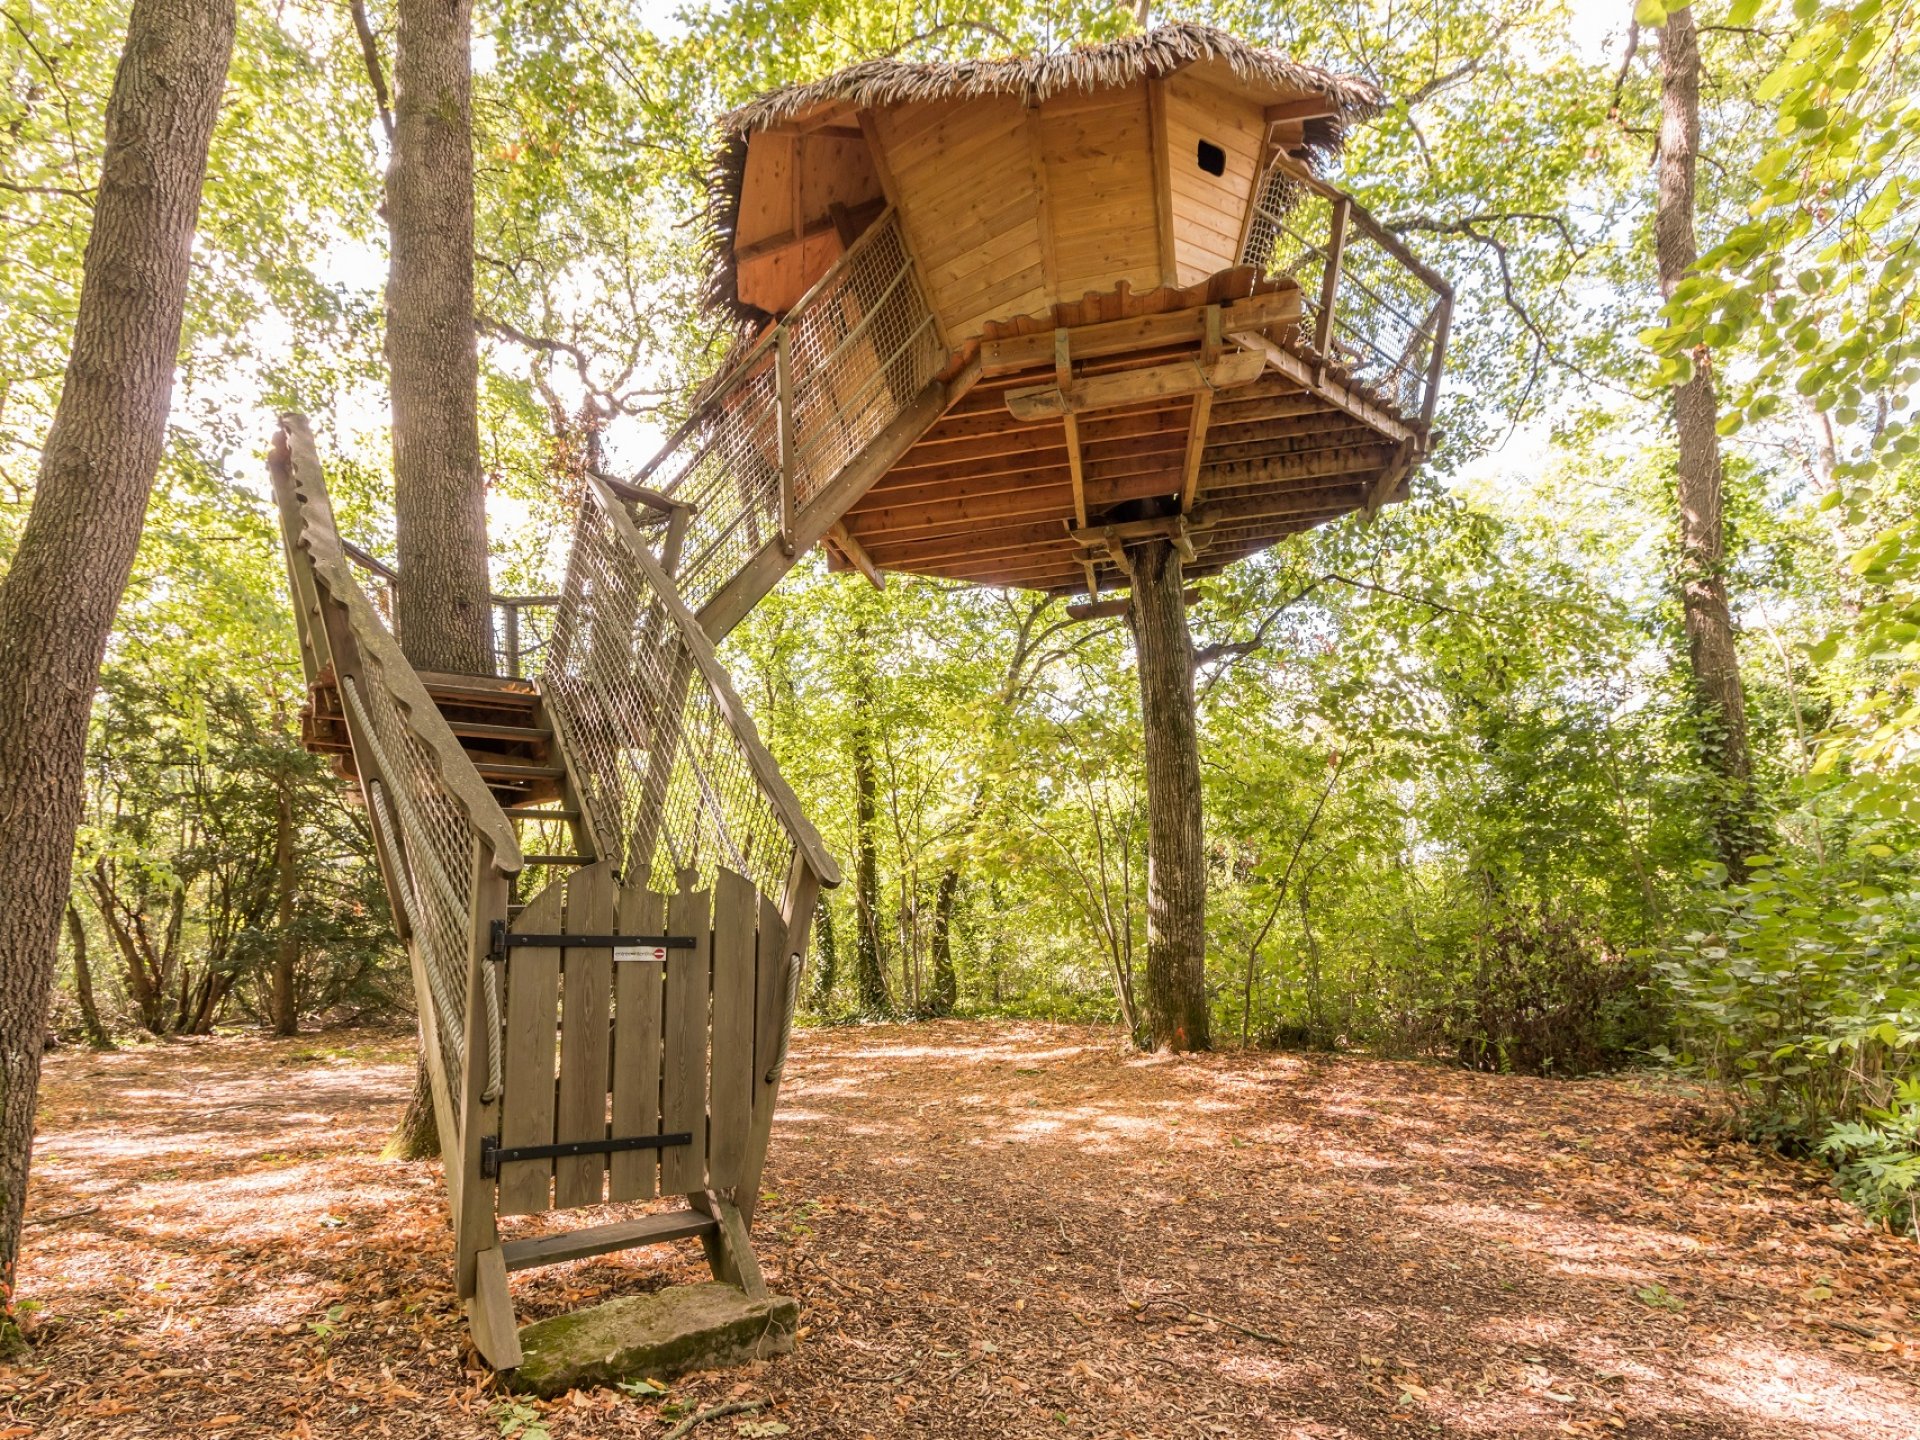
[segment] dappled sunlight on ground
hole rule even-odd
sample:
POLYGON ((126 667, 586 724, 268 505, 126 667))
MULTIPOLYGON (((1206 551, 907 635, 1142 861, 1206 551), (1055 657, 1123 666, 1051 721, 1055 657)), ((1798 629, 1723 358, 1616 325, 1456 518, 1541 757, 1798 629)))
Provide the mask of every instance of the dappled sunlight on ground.
MULTIPOLYGON (((762 1398, 765 1409, 703 1425, 695 1440, 774 1420, 795 1438, 930 1437, 1531 1437, 1595 1435, 1909 1440, 1920 1432, 1911 1306, 1920 1305, 1920 1251, 1861 1225, 1814 1169, 1706 1138, 1685 1098, 1635 1080, 1562 1082, 1480 1076, 1434 1066, 1292 1055, 1136 1057, 1099 1029, 956 1023, 802 1033, 793 1048, 756 1237, 770 1279, 801 1300, 805 1330, 792 1358, 675 1385, 680 1403, 762 1398)), ((450 1248, 437 1166, 375 1159, 410 1083, 409 1036, 203 1041, 50 1059, 22 1276, 39 1352, 4 1380, 0 1435, 77 1437, 490 1437, 511 1417, 470 1354, 449 1281, 450 1248)), ((514 1275, 522 1319, 704 1276, 699 1247, 689 1242, 514 1275)), ((656 1399, 603 1391, 563 1398, 539 1414, 553 1438, 662 1435, 674 1422, 656 1399)), ((631 1212, 614 1206, 502 1222, 515 1236, 612 1220, 631 1212)))

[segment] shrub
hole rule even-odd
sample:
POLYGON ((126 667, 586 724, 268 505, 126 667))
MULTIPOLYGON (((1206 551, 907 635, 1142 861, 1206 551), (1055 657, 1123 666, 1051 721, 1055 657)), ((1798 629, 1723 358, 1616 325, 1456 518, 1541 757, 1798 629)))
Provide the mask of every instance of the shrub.
POLYGON ((1451 1000, 1444 1025, 1447 1043, 1464 1065, 1480 1070, 1572 1075, 1614 1066, 1646 1043, 1650 1026, 1642 991, 1647 975, 1642 963, 1615 954, 1583 922, 1542 905, 1511 909, 1480 934, 1474 949, 1474 970, 1451 1000))

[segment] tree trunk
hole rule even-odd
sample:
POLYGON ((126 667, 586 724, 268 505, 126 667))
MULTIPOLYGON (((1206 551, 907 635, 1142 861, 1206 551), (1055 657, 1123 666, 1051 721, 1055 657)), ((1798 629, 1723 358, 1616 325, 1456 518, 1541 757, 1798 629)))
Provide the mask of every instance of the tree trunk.
POLYGON ((951 932, 960 884, 960 871, 951 865, 942 873, 937 892, 930 939, 932 963, 932 982, 926 1013, 936 1018, 951 1015, 957 1002, 957 980, 952 953, 951 932))
POLYGON ((417 1160, 434 1158, 440 1154, 440 1143, 432 1095, 430 1075, 426 1064, 424 1047, 432 1041, 423 1033, 419 1036, 421 1051, 416 1066, 414 1086, 405 1112, 382 1152, 383 1158, 397 1160, 417 1160))
POLYGON ((230 0, 133 0, 125 47, 107 107, 103 163, 85 256, 74 338, 61 396, 42 453, 34 502, 0 595, 0 1040, 0 1347, 15 1344, 14 1283, 43 1039, 83 791, 85 734, 106 640, 132 567, 165 434, 206 155, 233 40, 236 13, 230 0))
POLYGON ((832 917, 832 909, 823 896, 815 911, 816 948, 820 957, 814 972, 810 1008, 817 1014, 826 1014, 832 1006, 832 994, 837 977, 838 961, 837 939, 832 917))
POLYGON ((290 780, 283 772, 277 785, 276 866, 277 899, 276 920, 276 943, 270 1000, 271 1020, 275 1035, 294 1036, 298 1030, 298 1008, 295 982, 299 948, 294 928, 297 867, 294 846, 295 837, 290 780))
POLYGON ((478 440, 470 84, 471 0, 398 0, 395 75, 395 137, 386 195, 391 248, 386 341, 392 399, 397 548, 399 564, 398 626, 403 652, 418 670, 489 676, 494 671, 485 493, 478 440))
MULTIPOLYGON (((397 598, 397 624, 403 652, 418 670, 490 676, 494 671, 484 479, 479 456, 474 298, 473 179, 471 120, 471 0, 398 0, 394 100, 395 134, 386 193, 390 248, 386 343, 393 411, 396 539, 401 578, 397 598)), ((387 1150, 403 1159, 427 1159, 439 1153, 429 1079, 423 1057, 419 1059, 410 1106, 387 1150)))
POLYGON ((75 993, 88 1043, 95 1049, 108 1050, 115 1048, 111 1038, 100 1020, 93 992, 86 933, 83 918, 75 901, 69 896, 65 914, 73 955, 75 993))
POLYGON ((1201 782, 1193 678, 1193 648, 1187 622, 1180 560, 1169 541, 1154 540, 1127 550, 1132 585, 1128 615, 1135 642, 1142 705, 1148 810, 1147 1019, 1153 1046, 1179 1051, 1209 1049, 1211 1044, 1204 969, 1206 876, 1203 850, 1201 782))
MULTIPOLYGON (((868 718, 864 713, 857 720, 852 739, 856 808, 855 905, 856 909, 855 972, 857 1003, 863 1012, 880 1016, 892 1010, 879 931, 879 890, 877 870, 877 783, 868 718)), ((856 636, 856 644, 865 644, 864 634, 856 636)), ((865 701, 868 696, 856 694, 856 701, 865 701)))
MULTIPOLYGON (((1680 517, 1680 584, 1701 758, 1719 782, 1710 808, 1716 850, 1732 879, 1746 876, 1746 855, 1759 846, 1744 695, 1724 573, 1725 547, 1721 464, 1711 352, 1703 346, 1695 354, 1693 376, 1673 390, 1671 404, 1677 447, 1677 487, 1680 517)), ((1669 13, 1660 47, 1661 119, 1655 232, 1660 288, 1669 300, 1697 263, 1695 176, 1699 146, 1700 58, 1693 10, 1681 7, 1669 13)))

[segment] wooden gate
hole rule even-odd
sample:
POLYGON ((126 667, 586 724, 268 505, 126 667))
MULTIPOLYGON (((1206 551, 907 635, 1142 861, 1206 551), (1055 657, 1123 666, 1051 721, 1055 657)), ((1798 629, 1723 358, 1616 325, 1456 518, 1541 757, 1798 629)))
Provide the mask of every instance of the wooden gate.
MULTIPOLYGON (((498 1139, 482 1140, 479 1181, 496 1186, 496 1215, 511 1216, 673 1196, 685 1197, 688 1206, 617 1223, 501 1243, 480 1238, 480 1309, 493 1311, 492 1323, 475 1323, 476 1338, 500 1344, 515 1332, 503 1278, 508 1271, 687 1237, 700 1237, 715 1275, 757 1298, 766 1293, 746 1232, 766 1154, 788 1026, 794 955, 779 905, 738 873, 719 867, 708 885, 689 870, 672 897, 619 882, 611 862, 602 861, 548 886, 503 930, 491 962, 504 968, 503 1082, 498 1139)), ((493 1353, 482 1351, 503 1369, 519 1357, 493 1353)))

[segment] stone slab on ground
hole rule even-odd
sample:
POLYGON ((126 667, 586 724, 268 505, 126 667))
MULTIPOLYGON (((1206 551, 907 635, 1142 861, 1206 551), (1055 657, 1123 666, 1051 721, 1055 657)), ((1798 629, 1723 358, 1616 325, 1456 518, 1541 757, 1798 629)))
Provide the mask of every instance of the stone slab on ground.
POLYGON ((711 1282, 625 1297, 529 1324, 518 1332, 525 1358, 509 1379, 513 1389, 541 1395, 555 1395, 577 1387, 638 1377, 667 1378, 693 1370, 724 1367, 792 1350, 799 1308, 791 1298, 775 1295, 755 1302, 731 1285, 711 1282))

